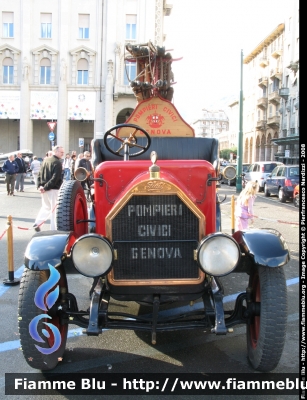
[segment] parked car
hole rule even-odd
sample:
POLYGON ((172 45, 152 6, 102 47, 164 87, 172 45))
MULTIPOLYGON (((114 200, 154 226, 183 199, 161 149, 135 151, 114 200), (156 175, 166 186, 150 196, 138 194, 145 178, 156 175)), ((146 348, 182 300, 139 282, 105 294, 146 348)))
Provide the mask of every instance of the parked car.
POLYGON ((224 160, 220 162, 221 166, 225 167, 225 166, 229 165, 229 162, 225 160, 224 160))
POLYGON ((259 185, 259 192, 263 192, 267 176, 272 172, 275 167, 280 165, 284 165, 283 163, 274 161, 259 161, 251 164, 244 176, 246 182, 251 181, 257 181, 259 185))
POLYGON ((288 200, 292 201, 293 197, 294 189, 299 182, 299 165, 283 165, 275 167, 271 174, 267 175, 264 191, 265 196, 268 197, 271 195, 275 195, 279 197, 280 202, 285 202, 288 200))
POLYGON ((0 161, 0 179, 5 179, 5 172, 3 171, 2 167, 4 163, 4 161, 0 161))
POLYGON ((300 186, 299 184, 295 186, 293 194, 293 202, 295 207, 299 207, 300 197, 300 192, 299 188, 300 186))

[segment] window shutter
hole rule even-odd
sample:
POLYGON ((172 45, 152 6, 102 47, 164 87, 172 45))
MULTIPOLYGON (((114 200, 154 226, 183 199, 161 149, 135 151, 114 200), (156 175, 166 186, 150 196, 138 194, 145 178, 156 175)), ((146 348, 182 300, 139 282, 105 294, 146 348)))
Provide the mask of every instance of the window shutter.
POLYGON ((14 21, 14 13, 12 12, 3 12, 2 15, 2 22, 5 23, 13 23, 14 21))
POLYGON ((41 13, 41 23, 52 23, 52 14, 50 13, 41 13))
POLYGON ((89 28, 89 16, 90 18, 89 14, 79 14, 79 27, 85 28, 89 28))

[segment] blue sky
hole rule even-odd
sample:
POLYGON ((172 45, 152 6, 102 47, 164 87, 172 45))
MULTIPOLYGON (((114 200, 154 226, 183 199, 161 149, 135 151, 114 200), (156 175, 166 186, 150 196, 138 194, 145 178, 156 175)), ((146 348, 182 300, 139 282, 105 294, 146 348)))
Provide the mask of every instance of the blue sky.
POLYGON ((184 57, 179 61, 173 61, 172 67, 176 84, 174 86, 174 104, 186 122, 190 123, 200 117, 202 108, 221 108, 224 99, 233 96, 238 98, 240 90, 240 68, 241 50, 242 48, 244 57, 281 23, 285 21, 291 13, 295 0, 167 0, 173 7, 170 17, 165 17, 164 31, 166 35, 165 48, 171 51, 173 58, 184 57))

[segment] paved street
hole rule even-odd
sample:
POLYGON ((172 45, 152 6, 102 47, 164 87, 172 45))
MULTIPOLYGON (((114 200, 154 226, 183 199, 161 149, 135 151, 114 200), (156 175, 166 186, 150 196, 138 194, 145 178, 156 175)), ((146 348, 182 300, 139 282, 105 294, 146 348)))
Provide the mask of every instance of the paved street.
MULTIPOLYGON (((54 372, 99 372, 105 374, 109 373, 134 372, 188 373, 203 372, 254 372, 247 361, 246 350, 245 326, 234 327, 234 333, 219 337, 209 334, 204 334, 202 330, 177 332, 158 333, 156 346, 151 345, 149 333, 130 331, 106 331, 98 337, 88 337, 82 334, 82 329, 70 325, 69 336, 63 360, 54 372)), ((275 372, 298 372, 298 347, 299 299, 298 294, 299 258, 298 226, 299 212, 291 203, 282 204, 275 198, 265 198, 263 194, 259 193, 255 203, 255 228, 273 228, 281 232, 288 244, 292 258, 285 268, 288 287, 288 318, 287 339, 282 358, 275 372)), ((18 286, 9 287, 2 285, 2 280, 7 277, 7 242, 5 234, 0 241, 0 282, 0 320, 2 321, 0 333, 0 399, 4 398, 4 372, 30 373, 35 371, 27 365, 19 348, 19 339, 17 325, 18 286)), ((24 251, 33 233, 32 225, 41 203, 40 195, 28 181, 24 193, 17 193, 15 197, 6 196, 4 183, 0 182, 0 237, 6 228, 7 215, 13 215, 13 225, 14 263, 16 277, 21 277, 24 251)), ((225 289, 225 303, 231 304, 233 294, 245 289, 247 284, 247 274, 233 274, 229 277, 223 278, 225 289)), ((69 276, 69 287, 81 294, 79 308, 84 309, 88 307, 88 294, 91 280, 80 276, 69 276)), ((222 185, 219 191, 222 199, 225 193, 227 197, 222 204, 223 231, 230 233, 230 201, 232 195, 236 196, 235 188, 222 185)), ((135 311, 142 313, 151 312, 143 306, 125 303, 128 313, 135 311)), ((170 312, 173 308, 184 306, 176 304, 164 308, 170 312)), ((55 399, 74 398, 58 394, 55 399)), ((112 305, 113 310, 120 306, 114 301, 112 305)), ((17 399, 18 396, 6 396, 5 399, 17 399)), ((49 224, 44 224, 42 230, 49 229, 49 224)), ((291 396, 280 396, 281 400, 291 398, 291 396)), ((48 400, 55 397, 43 396, 48 400)), ((224 396, 217 396, 218 400, 224 396)), ((241 397, 247 399, 248 395, 241 397)))

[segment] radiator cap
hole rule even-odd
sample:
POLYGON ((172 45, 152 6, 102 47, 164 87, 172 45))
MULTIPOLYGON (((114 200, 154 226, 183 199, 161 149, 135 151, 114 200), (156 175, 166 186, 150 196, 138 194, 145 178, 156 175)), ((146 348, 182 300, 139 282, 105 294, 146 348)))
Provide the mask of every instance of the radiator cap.
POLYGON ((150 179, 155 179, 160 178, 160 168, 156 163, 158 156, 156 152, 154 151, 152 151, 150 155, 150 158, 152 162, 152 164, 149 168, 150 175, 150 179))

